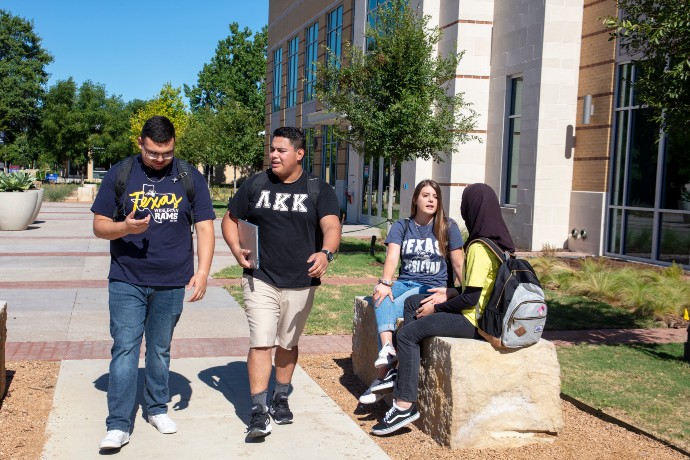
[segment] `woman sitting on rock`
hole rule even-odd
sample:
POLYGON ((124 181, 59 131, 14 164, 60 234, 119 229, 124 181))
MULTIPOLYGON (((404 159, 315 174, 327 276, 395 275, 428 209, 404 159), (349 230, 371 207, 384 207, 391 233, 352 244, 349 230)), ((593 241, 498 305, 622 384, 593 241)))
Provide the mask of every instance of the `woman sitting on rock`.
MULTIPOLYGON (((372 433, 376 435, 387 435, 420 418, 414 403, 417 399, 420 361, 420 345, 425 338, 436 336, 482 339, 477 331, 477 322, 489 299, 500 263, 496 255, 483 244, 469 244, 478 237, 490 238, 505 251, 514 252, 514 244, 502 217, 498 200, 495 193, 488 185, 479 183, 468 186, 463 192, 460 212, 470 234, 465 245, 466 255, 462 293, 438 304, 437 290, 431 288, 432 296, 416 295, 407 298, 404 307, 404 324, 396 334, 397 343, 398 373, 393 392, 394 398, 393 405, 380 422, 373 427, 372 433)), ((449 298, 455 290, 448 290, 449 298)))

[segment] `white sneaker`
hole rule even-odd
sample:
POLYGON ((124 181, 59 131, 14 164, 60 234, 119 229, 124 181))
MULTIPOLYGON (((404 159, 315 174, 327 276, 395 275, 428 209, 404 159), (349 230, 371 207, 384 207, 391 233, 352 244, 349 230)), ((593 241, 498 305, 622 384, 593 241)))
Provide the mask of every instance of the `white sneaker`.
POLYGON ((397 356, 395 348, 388 342, 383 345, 374 364, 376 368, 388 367, 397 361, 397 356))
POLYGON ((150 424, 157 428, 160 433, 165 434, 171 434, 177 432, 177 427, 175 422, 171 420, 169 416, 165 413, 161 414, 153 415, 148 415, 148 420, 150 424))
POLYGON ((377 402, 383 398, 384 394, 374 394, 372 391, 372 387, 379 385, 383 382, 379 379, 375 379, 368 389, 359 397, 359 402, 363 404, 373 404, 377 402))
POLYGON ((118 430, 108 430, 106 435, 100 443, 99 448, 102 449, 118 449, 129 442, 130 437, 128 433, 124 431, 118 430))

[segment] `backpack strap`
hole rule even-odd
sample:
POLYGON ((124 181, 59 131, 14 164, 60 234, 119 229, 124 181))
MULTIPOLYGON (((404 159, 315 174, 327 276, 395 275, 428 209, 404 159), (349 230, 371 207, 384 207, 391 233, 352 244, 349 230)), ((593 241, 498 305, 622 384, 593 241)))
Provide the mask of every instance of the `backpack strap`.
POLYGON ((476 242, 481 242, 492 251, 492 252, 502 263, 510 258, 515 258, 514 254, 508 251, 504 251, 500 246, 492 240, 488 238, 484 237, 479 237, 469 242, 468 247, 476 242))
POLYGON ((126 218, 124 199, 124 195, 130 176, 135 156, 135 155, 126 158, 116 165, 118 167, 117 174, 114 185, 114 190, 116 205, 116 207, 113 213, 113 221, 118 222, 122 221, 126 218))
POLYGON ((195 192, 194 183, 191 170, 192 171, 193 166, 188 162, 180 158, 174 158, 177 163, 178 176, 172 179, 172 182, 175 183, 181 180, 189 203, 190 203, 190 219, 191 223, 190 228, 191 232, 194 233, 194 222, 195 192))
POLYGON ((316 208, 321 187, 320 178, 308 172, 307 182, 308 194, 315 208, 316 208))

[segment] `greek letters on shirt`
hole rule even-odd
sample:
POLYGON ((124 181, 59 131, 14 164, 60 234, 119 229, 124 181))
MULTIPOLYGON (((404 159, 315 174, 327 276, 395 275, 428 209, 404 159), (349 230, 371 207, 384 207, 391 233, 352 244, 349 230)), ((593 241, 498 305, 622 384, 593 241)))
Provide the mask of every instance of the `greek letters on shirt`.
POLYGON ((178 222, 179 206, 183 198, 182 196, 178 196, 174 193, 157 193, 153 184, 143 184, 142 190, 129 194, 136 217, 143 218, 142 212, 150 214, 152 220, 158 223, 163 223, 164 221, 173 222, 178 222))
POLYGON ((289 211, 296 212, 302 212, 306 213, 307 209, 304 203, 308 196, 307 194, 276 193, 273 202, 271 200, 271 192, 268 190, 262 190, 259 199, 254 208, 261 208, 272 209, 275 211, 285 212, 289 211))
POLYGON ((437 241, 427 237, 420 239, 412 238, 404 240, 401 249, 405 263, 405 270, 412 273, 437 274, 441 269, 440 254, 437 241), (436 261, 431 261, 432 258, 437 259, 436 261))

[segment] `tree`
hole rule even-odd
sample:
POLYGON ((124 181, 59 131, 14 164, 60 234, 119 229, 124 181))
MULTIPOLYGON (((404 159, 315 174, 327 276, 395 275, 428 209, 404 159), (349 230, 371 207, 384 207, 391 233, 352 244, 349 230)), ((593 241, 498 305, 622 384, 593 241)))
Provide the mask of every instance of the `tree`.
POLYGON ((187 124, 188 114, 181 96, 181 88, 174 88, 170 83, 166 83, 161 90, 159 94, 153 100, 149 101, 130 118, 130 139, 135 149, 138 149, 138 138, 145 122, 150 118, 157 115, 167 117, 173 124, 175 128, 177 138, 179 139, 184 136, 184 132, 187 124))
POLYGON ((48 74, 44 68, 54 59, 41 45, 41 38, 33 32, 33 23, 13 15, 8 11, 0 9, 0 144, 4 156, 10 154, 21 157, 28 155, 25 148, 30 130, 34 128, 38 121, 39 105, 44 93, 43 87, 47 83, 48 74), (12 146, 18 137, 22 138, 21 145, 12 146))
POLYGON ((618 38, 621 49, 632 58, 638 70, 636 79, 632 83, 640 102, 650 108, 657 121, 669 127, 673 126, 683 131, 690 129, 690 3, 686 1, 670 0, 616 0, 621 16, 604 18, 604 23, 610 30, 612 39, 618 38))
POLYGON ((239 103, 229 102, 224 105, 217 111, 207 108, 200 108, 190 116, 188 125, 184 137, 180 140, 179 147, 180 155, 192 163, 212 165, 233 165, 235 169, 233 180, 233 185, 236 189, 237 169, 243 167, 260 168, 263 158, 263 137, 259 135, 253 123, 249 123, 253 114, 245 107, 239 103))
MULTIPOLYGON (((192 114, 188 130, 180 144, 181 155, 192 161, 209 165, 233 165, 236 169, 242 167, 260 167, 263 157, 263 139, 259 134, 264 128, 265 83, 267 35, 266 27, 252 36, 251 30, 246 28, 240 32, 238 23, 231 23, 229 36, 218 43, 214 58, 199 71, 197 84, 192 87, 185 85, 185 95, 189 97, 192 114)), ((236 172, 234 180, 236 186, 236 172)))
POLYGON ((215 54, 210 63, 204 65, 203 69, 199 72, 197 84, 192 87, 184 85, 185 95, 189 98, 191 110, 195 111, 204 107, 218 110, 228 101, 234 101, 241 104, 254 112, 263 124, 265 97, 265 85, 267 34, 266 26, 251 39, 252 33, 249 27, 240 32, 238 23, 233 22, 230 26, 230 35, 218 43, 215 54))
MULTIPOLYGON (((348 127, 337 130, 337 136, 353 145, 359 154, 389 159, 391 163, 389 178, 390 196, 393 196, 395 164, 417 158, 441 160, 449 153, 456 152, 458 144, 473 138, 468 133, 475 125, 475 114, 464 101, 461 93, 453 96, 447 94, 448 86, 454 79, 461 53, 454 53, 445 58, 436 56, 435 47, 441 39, 441 32, 438 28, 428 29, 429 17, 419 15, 410 8, 405 0, 391 0, 387 7, 381 8, 376 26, 367 29, 366 40, 370 48, 366 53, 358 47, 344 44, 342 66, 332 58, 317 65, 316 95, 340 119, 346 122, 348 127)), ((388 200, 388 220, 392 219, 393 199, 388 200)))

